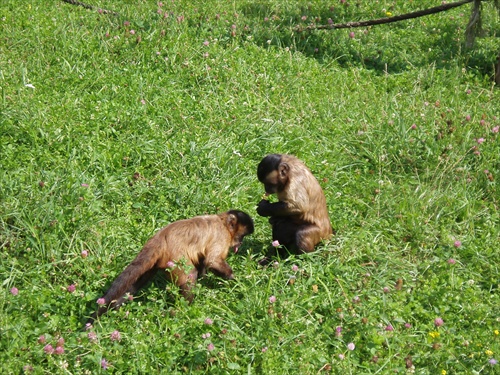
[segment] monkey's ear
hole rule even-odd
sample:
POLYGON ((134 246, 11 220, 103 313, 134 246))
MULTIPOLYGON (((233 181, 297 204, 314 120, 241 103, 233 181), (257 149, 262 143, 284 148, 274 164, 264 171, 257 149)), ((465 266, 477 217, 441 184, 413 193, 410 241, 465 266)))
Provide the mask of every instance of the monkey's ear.
POLYGON ((229 229, 233 231, 234 231, 236 227, 238 224, 238 220, 235 214, 230 213, 232 214, 228 214, 226 221, 226 223, 229 229))
POLYGON ((281 177, 286 177, 288 175, 290 168, 288 164, 286 163, 280 163, 279 168, 278 166, 278 171, 281 177))

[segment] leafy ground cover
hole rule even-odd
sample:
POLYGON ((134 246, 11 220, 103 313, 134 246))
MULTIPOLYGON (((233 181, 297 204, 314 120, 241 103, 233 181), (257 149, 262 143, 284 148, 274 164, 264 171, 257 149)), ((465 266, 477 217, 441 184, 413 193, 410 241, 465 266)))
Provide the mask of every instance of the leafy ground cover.
POLYGON ((0 367, 3 373, 230 373, 281 374, 349 373, 494 374, 500 357, 499 260, 500 91, 492 85, 493 64, 498 53, 499 19, 491 3, 484 1, 483 32, 472 51, 462 48, 470 9, 468 5, 438 15, 365 29, 294 32, 296 25, 372 19, 437 5, 435 1, 216 1, 96 1, 90 3, 120 12, 117 17, 55 1, 5 1, 0 4, 0 247, 0 331, 0 367), (238 208, 253 214, 257 229, 237 255, 228 258, 238 279, 228 283, 209 274, 195 289, 195 302, 189 306, 160 275, 131 302, 103 317, 89 330, 81 330, 103 292, 157 229, 177 219, 238 208), (281 260, 264 269, 255 264, 271 243, 270 227, 253 211, 263 191, 254 173, 261 158, 270 152, 291 153, 303 159, 317 177, 325 192, 336 236, 309 255, 281 260))

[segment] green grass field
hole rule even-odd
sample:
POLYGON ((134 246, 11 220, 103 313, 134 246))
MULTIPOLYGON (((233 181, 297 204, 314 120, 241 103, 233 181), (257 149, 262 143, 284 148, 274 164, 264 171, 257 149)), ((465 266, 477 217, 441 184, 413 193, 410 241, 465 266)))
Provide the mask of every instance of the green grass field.
POLYGON ((3 0, 0 4, 0 368, 2 374, 188 373, 235 374, 493 374, 500 369, 500 263, 500 91, 492 82, 493 66, 499 51, 500 20, 491 1, 483 3, 483 31, 471 51, 464 48, 464 34, 471 10, 470 4, 437 15, 368 28, 295 32, 296 25, 365 20, 400 14, 439 5, 442 1, 285 1, 117 1, 87 0, 89 4, 117 11, 119 15, 102 14, 56 0, 3 0), (101 295, 152 234, 172 221, 235 208, 253 215, 256 229, 237 254, 228 258, 237 279, 228 283, 210 274, 197 284, 194 303, 189 306, 162 274, 123 307, 102 317, 89 331, 81 330, 101 295), (335 236, 309 255, 279 260, 265 269, 256 265, 272 241, 269 223, 254 211, 264 191, 256 176, 257 164, 268 153, 291 153, 304 160, 324 188, 335 236))

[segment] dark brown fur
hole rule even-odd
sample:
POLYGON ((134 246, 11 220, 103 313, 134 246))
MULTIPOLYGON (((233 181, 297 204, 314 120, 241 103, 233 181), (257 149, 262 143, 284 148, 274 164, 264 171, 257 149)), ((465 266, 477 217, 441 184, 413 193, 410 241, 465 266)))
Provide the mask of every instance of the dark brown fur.
MULTIPOLYGON (((289 251, 297 253, 312 252, 317 244, 322 240, 329 238, 332 234, 332 229, 329 217, 324 194, 318 182, 309 169, 296 157, 289 155, 272 154, 267 156, 260 162, 257 173, 259 180, 263 183, 267 194, 277 194, 279 202, 271 203, 263 198, 259 203, 257 209, 258 215, 270 217, 269 221, 272 226, 273 240, 276 240, 289 251)), ((264 259, 263 264, 268 260, 264 259)))
POLYGON ((180 288, 183 296, 191 302, 193 297, 190 291, 197 278, 202 276, 209 270, 222 277, 229 279, 234 278, 232 269, 225 260, 231 247, 238 248, 244 237, 254 231, 253 222, 249 215, 241 211, 233 210, 221 214, 200 216, 172 223, 159 231, 145 244, 142 250, 117 278, 103 297, 105 303, 90 318, 89 323, 109 309, 118 307, 123 301, 126 293, 133 294, 148 282, 158 270, 165 270, 168 278, 180 288))

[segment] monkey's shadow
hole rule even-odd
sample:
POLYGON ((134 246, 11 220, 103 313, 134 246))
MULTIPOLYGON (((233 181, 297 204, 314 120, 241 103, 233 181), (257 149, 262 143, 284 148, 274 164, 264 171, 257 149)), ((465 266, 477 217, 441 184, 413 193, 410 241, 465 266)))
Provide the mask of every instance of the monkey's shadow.
POLYGON ((271 247, 272 246, 268 246, 268 242, 264 243, 261 241, 255 240, 245 240, 245 244, 240 248, 236 254, 232 254, 232 259, 234 256, 238 257, 245 256, 249 256, 253 258, 257 258, 260 256, 264 256, 271 247))

